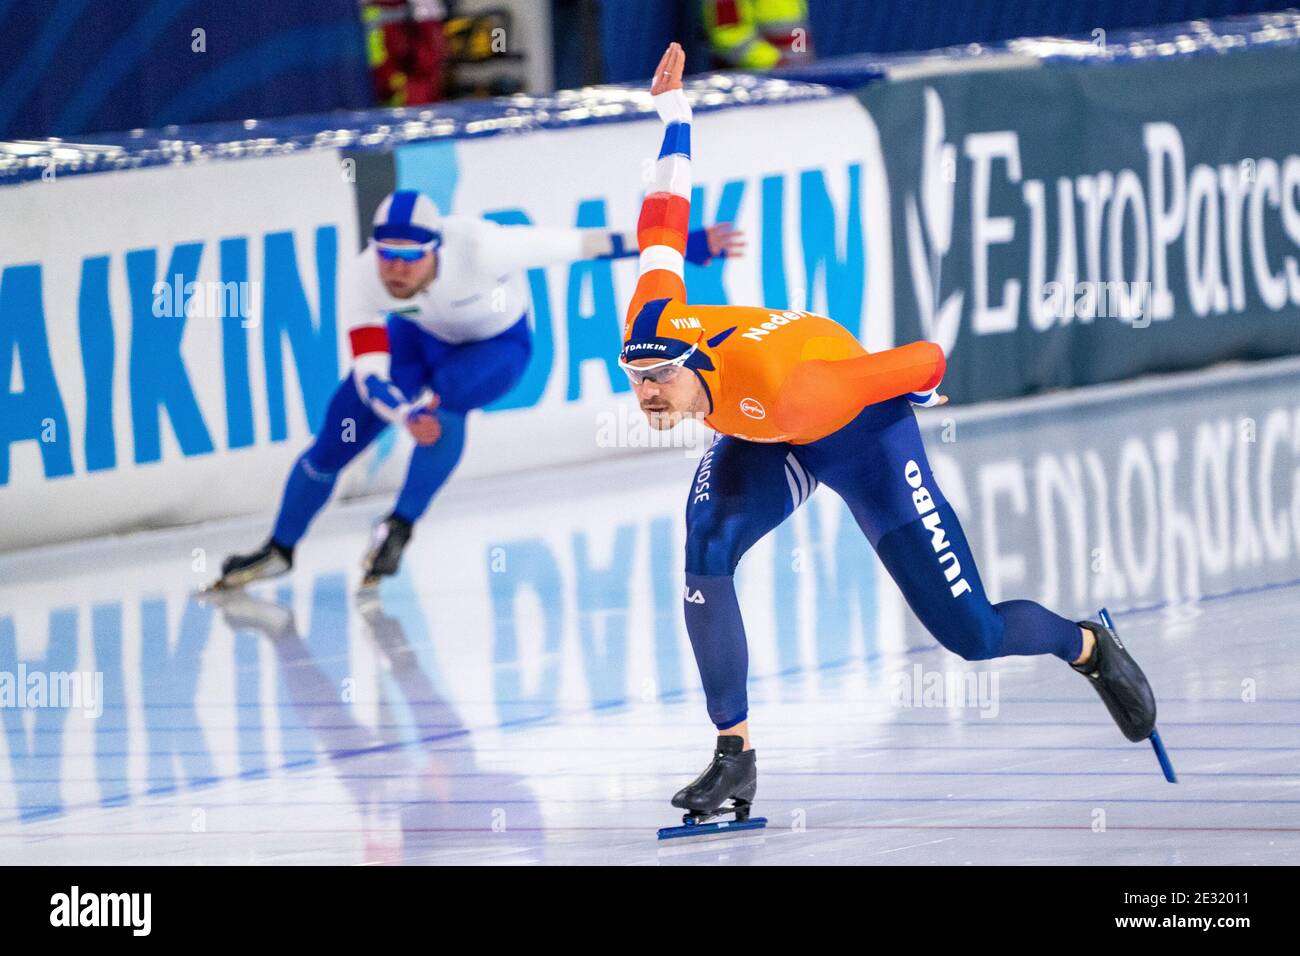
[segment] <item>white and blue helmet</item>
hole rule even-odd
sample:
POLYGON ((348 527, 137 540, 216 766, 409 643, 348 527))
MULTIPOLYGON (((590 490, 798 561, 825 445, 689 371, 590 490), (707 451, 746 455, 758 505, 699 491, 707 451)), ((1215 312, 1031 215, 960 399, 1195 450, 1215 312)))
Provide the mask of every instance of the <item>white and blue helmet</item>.
POLYGON ((435 203, 427 196, 415 190, 399 190, 386 197, 380 204, 374 216, 372 236, 375 241, 406 240, 425 245, 438 245, 441 241, 441 214, 435 203))

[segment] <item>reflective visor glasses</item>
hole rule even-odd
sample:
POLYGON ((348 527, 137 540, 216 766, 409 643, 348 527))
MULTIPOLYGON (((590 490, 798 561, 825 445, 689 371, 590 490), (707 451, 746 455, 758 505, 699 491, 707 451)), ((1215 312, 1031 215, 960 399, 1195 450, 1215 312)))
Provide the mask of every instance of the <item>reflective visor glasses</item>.
POLYGON ((418 262, 437 246, 437 242, 431 242, 415 245, 387 245, 383 243, 374 243, 378 255, 382 260, 391 261, 418 262))
POLYGON ((675 358, 650 365, 640 366, 631 365, 620 356, 619 365, 626 373, 633 385, 639 385, 647 381, 657 384, 667 384, 675 378, 688 360, 697 350, 699 343, 697 342, 681 355, 675 358))

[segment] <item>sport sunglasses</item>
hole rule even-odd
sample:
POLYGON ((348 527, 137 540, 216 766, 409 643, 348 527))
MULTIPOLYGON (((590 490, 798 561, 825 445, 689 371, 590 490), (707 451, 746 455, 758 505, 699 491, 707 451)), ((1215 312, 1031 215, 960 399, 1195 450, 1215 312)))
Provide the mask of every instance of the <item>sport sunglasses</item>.
POLYGON ((375 243, 376 251, 380 258, 389 261, 398 260, 408 262, 417 262, 439 245, 436 241, 416 245, 388 245, 381 243, 375 243))
POLYGON ((646 366, 633 366, 620 356, 618 364, 627 374, 632 384, 638 385, 648 381, 658 384, 667 384, 673 380, 698 348, 698 341, 678 357, 646 366))

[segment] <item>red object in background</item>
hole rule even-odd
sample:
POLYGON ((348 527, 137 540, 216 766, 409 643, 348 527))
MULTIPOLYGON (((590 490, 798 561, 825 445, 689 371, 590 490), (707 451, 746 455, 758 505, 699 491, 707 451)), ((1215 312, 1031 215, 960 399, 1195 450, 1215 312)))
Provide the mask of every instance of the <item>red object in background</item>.
POLYGON ((763 31, 763 38, 777 48, 781 53, 781 66, 811 62, 814 57, 810 38, 806 26, 787 30, 767 29, 763 31), (803 40, 802 49, 796 50, 795 45, 798 40, 803 40))
POLYGON ((718 27, 736 26, 740 21, 736 0, 716 0, 715 7, 715 19, 718 27))
POLYGON ((368 0, 363 16, 368 29, 369 54, 376 97, 380 104, 392 106, 419 105, 442 100, 444 93, 443 68, 447 58, 443 25, 447 13, 439 0, 368 0))

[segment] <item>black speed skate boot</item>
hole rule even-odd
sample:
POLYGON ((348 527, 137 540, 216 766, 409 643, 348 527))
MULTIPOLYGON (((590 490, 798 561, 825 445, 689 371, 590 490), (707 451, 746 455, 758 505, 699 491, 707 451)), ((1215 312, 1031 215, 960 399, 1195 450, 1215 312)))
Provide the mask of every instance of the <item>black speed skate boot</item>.
POLYGON ((1143 672, 1127 651, 1112 629, 1103 624, 1087 621, 1079 623, 1096 637, 1094 649, 1089 659, 1082 664, 1070 664, 1076 671, 1087 677, 1127 739, 1135 743, 1148 738, 1156 724, 1156 704, 1152 690, 1143 672))
POLYGON ((750 811, 757 787, 756 751, 743 751, 743 739, 735 735, 719 735, 711 764, 694 781, 676 793, 671 802, 673 806, 686 810, 682 827, 664 828, 659 831, 660 839, 698 834, 726 829, 751 829, 765 827, 766 818, 750 818, 750 811), (708 822, 715 817, 734 813, 734 820, 715 823, 708 822))
POLYGON ((251 553, 230 555, 223 563, 221 576, 208 587, 209 591, 222 591, 241 587, 254 581, 274 578, 289 571, 293 564, 293 548, 280 545, 271 538, 259 549, 251 553))
POLYGON ((400 565, 402 554, 411 537, 413 525, 408 521, 394 514, 389 516, 375 528, 372 545, 363 562, 365 573, 361 586, 362 590, 376 587, 382 577, 396 574, 400 565))
POLYGON ((1095 643, 1090 657, 1082 664, 1070 664, 1073 669, 1087 677, 1124 735, 1131 743, 1150 739, 1166 779, 1173 784, 1177 779, 1156 728, 1157 709, 1154 694, 1143 672, 1118 637, 1108 611, 1102 609, 1100 613, 1101 623, 1085 621, 1078 623, 1094 635, 1095 643))

